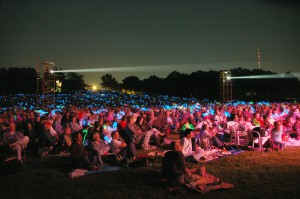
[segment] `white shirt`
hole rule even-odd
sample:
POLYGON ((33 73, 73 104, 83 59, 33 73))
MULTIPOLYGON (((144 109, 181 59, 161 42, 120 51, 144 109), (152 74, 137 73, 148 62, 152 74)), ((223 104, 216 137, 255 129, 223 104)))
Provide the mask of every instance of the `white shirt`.
POLYGON ((181 141, 183 146, 182 152, 185 156, 191 154, 193 152, 192 149, 192 145, 191 138, 187 139, 185 136, 181 141))

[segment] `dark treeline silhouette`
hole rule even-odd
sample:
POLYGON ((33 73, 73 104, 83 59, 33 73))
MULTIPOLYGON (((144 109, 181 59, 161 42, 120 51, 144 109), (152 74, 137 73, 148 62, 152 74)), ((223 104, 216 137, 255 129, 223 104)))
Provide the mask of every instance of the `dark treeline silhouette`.
MULTIPOLYGON (((110 74, 106 74, 101 77, 101 85, 104 89, 119 90, 124 89, 147 93, 153 95, 169 95, 183 97, 194 97, 199 99, 220 100, 220 71, 211 71, 197 71, 190 74, 185 74, 174 71, 169 74, 166 78, 160 78, 154 75, 142 80, 135 76, 130 76, 123 79, 121 84, 110 74)), ((233 100, 238 100, 257 101, 264 100, 275 100, 279 101, 290 99, 300 99, 300 81, 290 73, 286 73, 285 76, 290 78, 264 79, 232 79, 233 100)), ((0 94, 29 93, 36 93, 37 84, 36 77, 36 72, 34 68, 0 68, 0 94)), ((84 80, 84 76, 76 73, 56 73, 56 80, 62 81, 62 92, 70 92, 78 90, 84 90, 86 86, 84 80)), ((263 75, 277 74, 276 73, 257 69, 252 70, 241 68, 230 69, 232 77, 263 75)))
MULTIPOLYGON (((197 71, 190 74, 183 74, 176 71, 172 72, 165 78, 160 78, 154 75, 142 80, 135 76, 126 77, 122 81, 122 83, 118 83, 114 77, 110 74, 107 74, 101 77, 102 82, 101 86, 108 89, 126 89, 144 92, 151 94, 157 95, 161 94, 166 95, 170 95, 184 97, 195 97, 199 99, 220 100, 220 71, 215 71, 211 70, 209 71, 197 71)), ((270 78, 232 79, 232 91, 234 100, 245 100, 250 101, 273 100, 278 101, 299 99, 300 95, 300 83, 298 79, 290 73, 286 73, 284 76, 289 78, 270 78)), ((270 71, 266 71, 258 69, 248 70, 250 69, 245 69, 238 67, 240 68, 231 69, 230 72, 233 77, 265 75, 275 75, 276 73, 270 71)))
POLYGON ((9 69, 4 68, 0 68, 0 94, 21 93, 32 93, 36 92, 36 82, 37 80, 36 76, 36 72, 34 68, 7 68, 9 69))
MULTIPOLYGON (((35 68, 22 68, 16 67, 14 68, 0 68, 0 94, 11 94, 22 93, 26 94, 31 93, 37 93, 37 74, 35 68)), ((84 90, 86 86, 84 80, 84 76, 76 73, 56 73, 54 78, 62 83, 62 92, 69 92, 79 90, 84 90)), ((41 78, 43 77, 38 77, 41 78)))
MULTIPOLYGON (((62 83, 62 92, 69 92, 79 90, 84 90, 86 86, 86 85, 83 78, 84 78, 84 76, 76 73, 65 73, 67 74, 61 73, 63 74, 62 76, 64 77, 56 77, 56 79, 58 78, 62 83)), ((60 74, 59 72, 58 74, 60 74)))

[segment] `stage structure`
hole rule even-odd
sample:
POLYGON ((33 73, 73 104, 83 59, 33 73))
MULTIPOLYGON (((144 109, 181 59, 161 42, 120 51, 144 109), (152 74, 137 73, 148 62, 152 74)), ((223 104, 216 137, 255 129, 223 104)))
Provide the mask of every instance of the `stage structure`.
POLYGON ((36 65, 37 79, 37 103, 36 107, 45 108, 48 106, 55 108, 55 96, 56 88, 55 73, 52 71, 55 71, 55 64, 52 62, 44 62, 36 65))
POLYGON ((230 71, 221 71, 220 74, 220 102, 224 103, 232 101, 232 82, 231 75, 230 71))

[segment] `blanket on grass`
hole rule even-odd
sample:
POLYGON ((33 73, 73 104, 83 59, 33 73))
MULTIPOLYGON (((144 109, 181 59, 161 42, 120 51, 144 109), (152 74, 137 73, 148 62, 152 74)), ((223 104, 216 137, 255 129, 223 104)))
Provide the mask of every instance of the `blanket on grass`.
POLYGON ((87 175, 92 174, 106 172, 111 171, 115 171, 121 169, 121 167, 116 166, 112 166, 106 165, 102 167, 95 171, 90 171, 82 169, 76 169, 70 172, 69 175, 72 178, 74 178, 87 175))
POLYGON ((208 185, 198 186, 194 187, 189 184, 186 184, 186 185, 189 189, 193 190, 202 194, 209 193, 207 192, 213 191, 225 189, 230 189, 234 187, 234 185, 233 184, 221 182, 220 184, 214 185, 208 185))
POLYGON ((209 173, 207 173, 205 167, 202 166, 202 167, 195 168, 190 170, 193 175, 197 175, 202 177, 205 180, 200 180, 201 184, 200 182, 201 185, 193 185, 198 183, 193 183, 185 184, 187 187, 200 193, 206 193, 212 191, 224 189, 230 189, 234 187, 234 185, 232 184, 223 182, 219 179, 209 173), (203 182, 207 182, 203 184, 202 184, 203 182))
POLYGON ((300 145, 300 140, 296 140, 291 138, 290 137, 286 143, 286 146, 291 147, 299 147, 300 145))
MULTIPOLYGON (((222 157, 232 155, 236 155, 241 153, 245 151, 241 149, 222 150, 218 149, 212 149, 210 150, 202 150, 196 151, 186 155, 187 156, 191 156, 193 157, 193 161, 202 162, 206 162, 214 160, 220 158, 218 157, 222 157)), ((155 157, 157 156, 162 157, 166 154, 165 153, 169 151, 170 150, 164 150, 166 151, 158 152, 151 152, 140 156, 149 157, 155 157)))

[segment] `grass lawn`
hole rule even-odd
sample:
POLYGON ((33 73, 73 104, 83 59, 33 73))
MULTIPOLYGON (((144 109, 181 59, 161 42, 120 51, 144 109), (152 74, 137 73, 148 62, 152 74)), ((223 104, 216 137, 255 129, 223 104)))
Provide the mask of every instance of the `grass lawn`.
POLYGON ((223 157, 207 163, 189 164, 190 168, 199 165, 204 165, 209 173, 214 175, 224 181, 235 185, 234 189, 212 192, 202 195, 192 191, 175 195, 169 193, 162 185, 160 181, 159 165, 159 161, 151 168, 142 167, 137 169, 127 168, 117 171, 108 172, 89 175, 72 179, 68 176, 69 160, 65 157, 29 158, 25 169, 16 173, 7 175, 0 175, 1 198, 108 198, 118 198, 122 199, 129 198, 231 198, 300 198, 300 148, 288 148, 284 151, 276 152, 265 152, 249 151, 233 156, 223 157))

